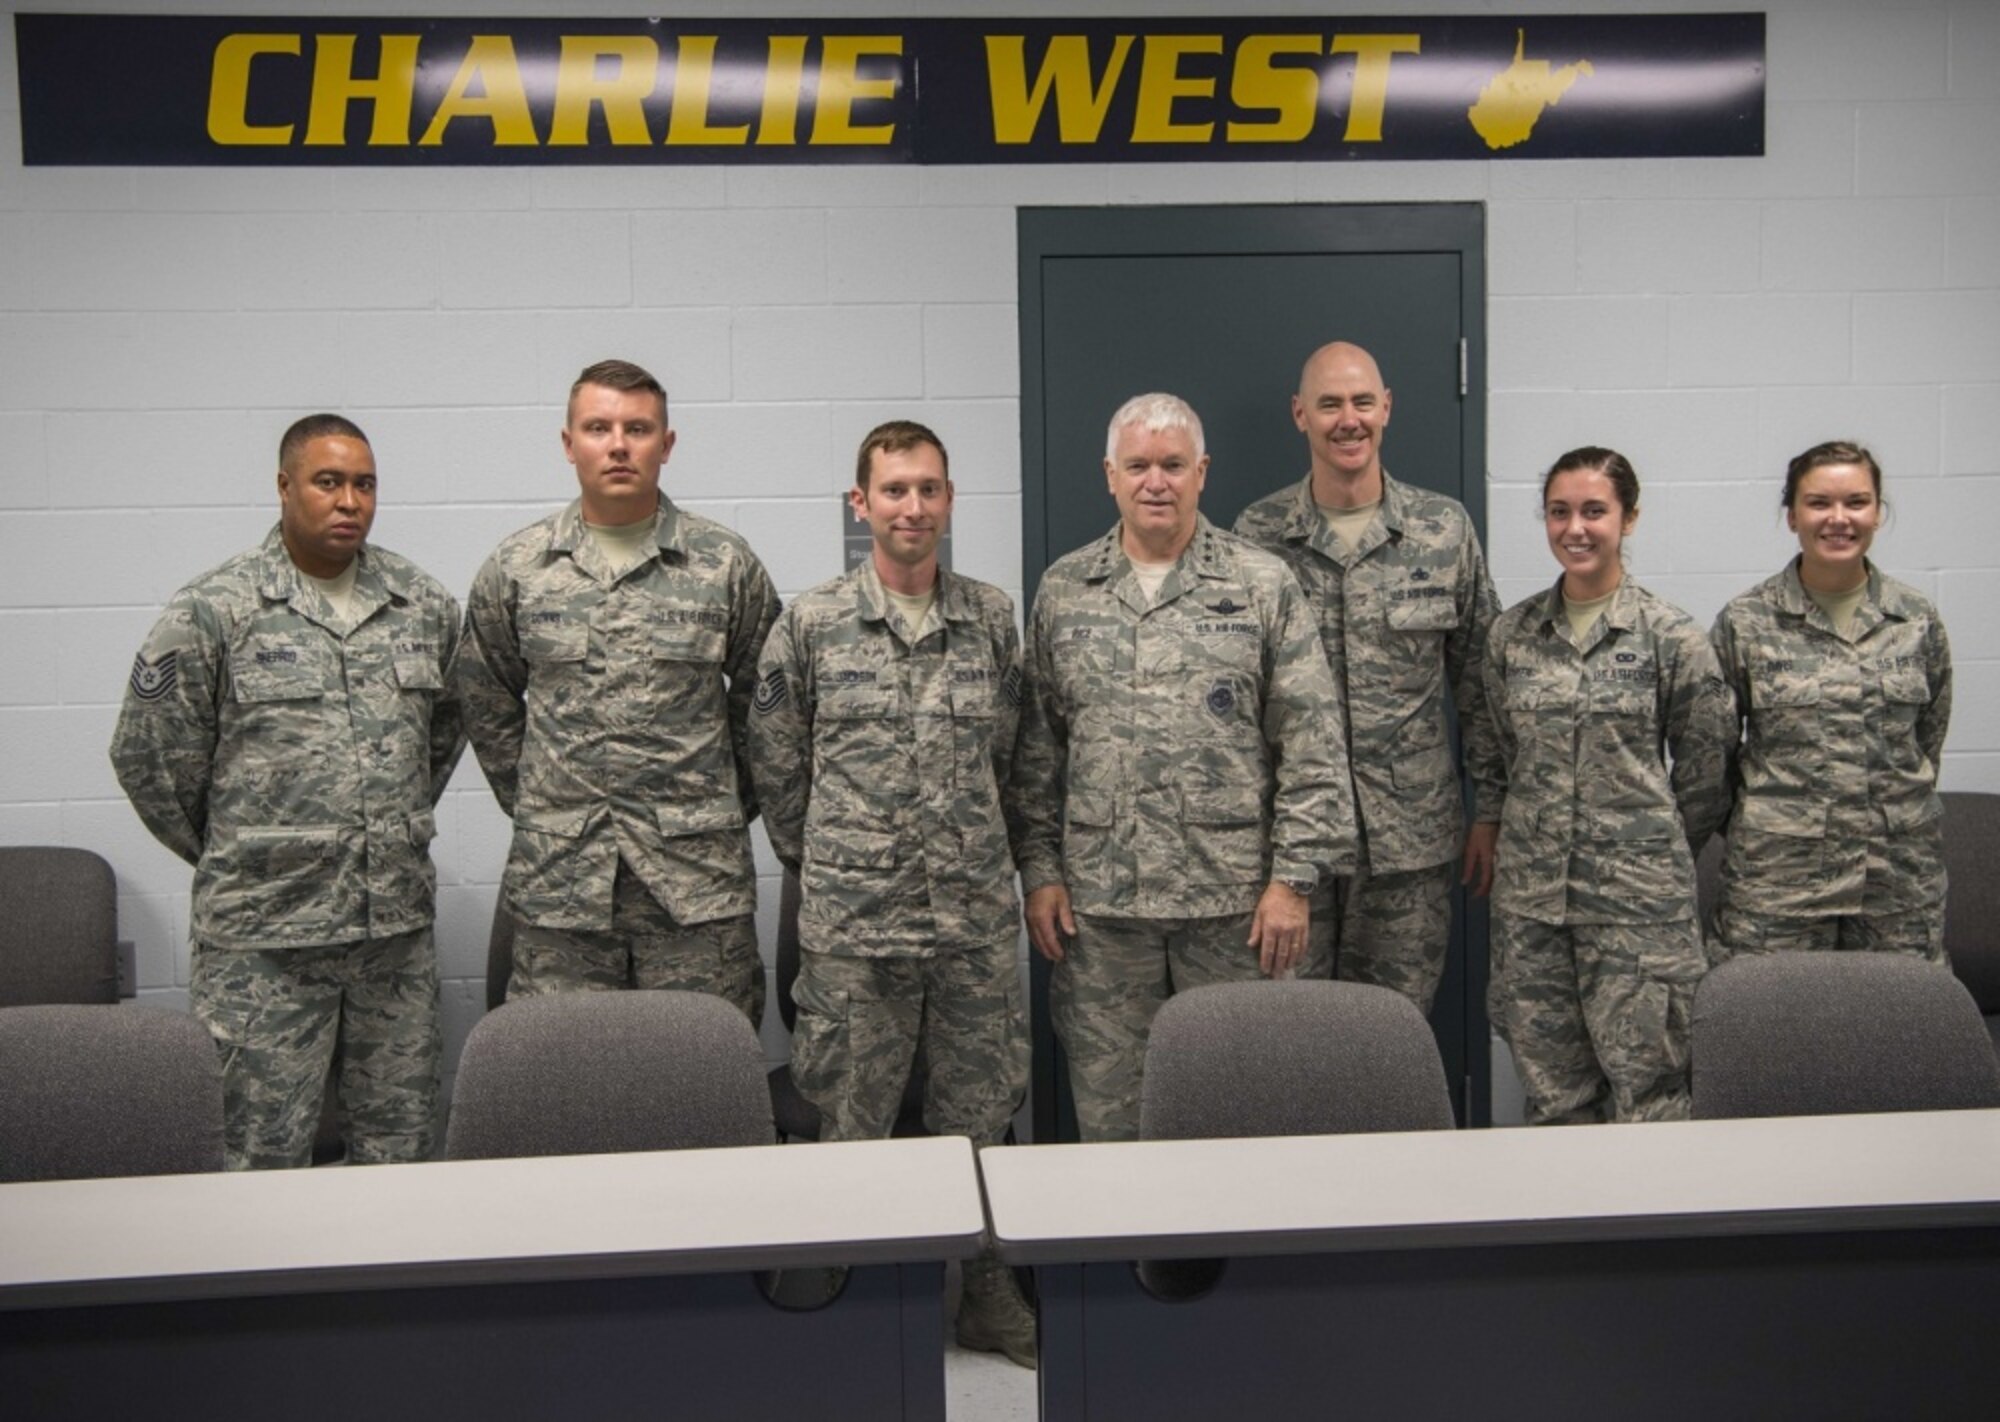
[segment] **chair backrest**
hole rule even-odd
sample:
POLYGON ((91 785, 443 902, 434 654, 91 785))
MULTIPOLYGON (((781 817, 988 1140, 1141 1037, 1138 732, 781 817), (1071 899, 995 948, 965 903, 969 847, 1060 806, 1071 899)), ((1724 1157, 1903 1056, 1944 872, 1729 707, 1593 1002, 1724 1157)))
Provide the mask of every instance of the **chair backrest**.
POLYGON ((780 1017, 788 1033, 796 1028, 797 1008, 793 990, 801 967, 799 929, 802 889, 799 874, 787 869, 782 873, 780 900, 774 948, 774 977, 780 1017))
POLYGON ((1209 1138, 1448 1129, 1455 1125, 1443 1067, 1429 1024, 1411 1002, 1391 990, 1357 983, 1294 981, 1223 984, 1193 989, 1171 998, 1154 1018, 1144 1064, 1140 1135, 1152 1139, 1209 1138))
POLYGON ((1944 814, 1942 829, 1949 886, 1946 910, 1945 943, 1952 967, 1985 1015, 2000 1014, 2000 794, 1948 791, 1942 795, 1944 814))
POLYGON ((78 848, 37 846, 0 846, 0 1007, 61 1003, 115 1004, 118 996, 116 885, 112 867, 98 854, 78 848))
POLYGON ((2000 1107, 2000 1060, 1968 990, 1945 968, 1910 955, 1861 952, 1780 952, 1739 956, 1711 970, 1696 992, 1692 1021, 1693 1115, 1714 1118, 2000 1107))
POLYGON ((512 967, 516 920, 508 909, 503 892, 497 899, 490 930, 486 975, 486 1005, 489 1012, 505 1003, 512 967))
POLYGON ((474 1026, 460 1061, 447 1135, 447 1156, 454 1158, 583 1154, 771 1144, 775 1138, 764 1062, 758 1038, 741 1012, 717 996, 677 991, 578 992, 512 1000, 474 1026))
POLYGON ((1698 921, 1704 938, 1712 940, 1716 935, 1716 913, 1720 898, 1722 866, 1726 855, 1726 839, 1719 833, 1711 836, 1696 859, 1696 902, 1698 921))
POLYGON ((0 1180, 15 1181, 207 1172, 224 1169, 223 1095, 220 1059, 209 1030, 184 1012, 133 1005, 43 1005, 0 1009, 0 1180))

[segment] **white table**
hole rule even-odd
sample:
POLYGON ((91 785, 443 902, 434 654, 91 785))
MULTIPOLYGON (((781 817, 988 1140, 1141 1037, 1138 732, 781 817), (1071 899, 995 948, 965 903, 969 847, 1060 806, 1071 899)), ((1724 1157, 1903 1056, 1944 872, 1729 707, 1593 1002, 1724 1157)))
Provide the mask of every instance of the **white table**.
POLYGON ((1037 1267, 1042 1297, 1044 1419, 1209 1416, 1616 1418, 1994 1416, 2000 1409, 1988 1359, 2000 1331, 2000 1110, 1556 1129, 1045 1147, 982 1152, 981 1167, 1001 1255, 1037 1267), (1130 1260, 1226 1259, 1209 1293, 1164 1303, 1140 1284, 1130 1260))
POLYGON ((977 1252, 984 1223, 971 1147, 961 1138, 9 1185, 0 1188, 0 1398, 12 1416, 415 1417, 717 1417, 772 1410, 791 1418, 943 1417, 941 1262, 977 1252), (840 1299, 812 1313, 777 1310, 757 1290, 752 1270, 854 1265, 840 1299))

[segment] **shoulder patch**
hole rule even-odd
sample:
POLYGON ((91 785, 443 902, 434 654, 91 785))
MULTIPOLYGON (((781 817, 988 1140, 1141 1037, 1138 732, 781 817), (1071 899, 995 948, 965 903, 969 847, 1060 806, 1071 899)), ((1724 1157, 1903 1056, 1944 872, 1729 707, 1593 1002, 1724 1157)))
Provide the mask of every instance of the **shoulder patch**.
POLYGON ((773 665, 760 680, 753 693, 752 708, 758 714, 767 714, 777 709, 787 701, 789 691, 788 684, 780 667, 773 665))
POLYGON ((1021 705, 1023 700, 1024 684, 1023 672, 1019 665, 1014 665, 1007 670, 1002 681, 1002 692, 1009 703, 1017 707, 1021 705))
POLYGON ((177 685, 178 651, 167 651, 157 658, 149 661, 142 652, 136 657, 130 676, 130 687, 133 694, 140 702, 154 702, 171 693, 177 685))

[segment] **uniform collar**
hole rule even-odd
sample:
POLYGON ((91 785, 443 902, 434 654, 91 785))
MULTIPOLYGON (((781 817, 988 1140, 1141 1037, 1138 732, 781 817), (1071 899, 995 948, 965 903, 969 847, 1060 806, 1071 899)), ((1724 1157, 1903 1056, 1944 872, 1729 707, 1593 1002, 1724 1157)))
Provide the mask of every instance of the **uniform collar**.
MULTIPOLYGON (((549 551, 573 554, 588 536, 580 498, 570 502, 557 516, 550 534, 549 551)), ((665 492, 661 491, 655 516, 655 542, 662 551, 684 554, 686 550, 684 515, 672 502, 665 492)))
POLYGON ((1157 601, 1149 603, 1140 590, 1136 573, 1122 545, 1122 521, 1086 549, 1089 555, 1082 576, 1086 582, 1106 584, 1119 599, 1141 616, 1153 606, 1165 606, 1198 586, 1202 579, 1229 579, 1236 576, 1236 563, 1226 535, 1198 511, 1195 533, 1165 577, 1157 601))
MULTIPOLYGON (((1227 546, 1223 532, 1198 511, 1194 536, 1176 560, 1174 571, 1200 577, 1225 578, 1234 575, 1234 559, 1227 546)), ((1087 549, 1090 556, 1083 575, 1086 581, 1105 581, 1130 568, 1131 562, 1122 546, 1120 522, 1087 549)))
MULTIPOLYGON (((282 524, 274 524, 259 548, 260 568, 259 585, 262 595, 271 600, 291 603, 295 610, 320 623, 330 625, 338 620, 320 590, 298 570, 282 540, 282 524)), ((407 602, 411 594, 402 576, 371 555, 371 548, 365 543, 356 551, 356 574, 353 592, 354 625, 358 625, 378 607, 392 601, 407 602)))
MULTIPOLYGON (((1312 494, 1312 477, 1310 472, 1295 486, 1281 535, 1286 540, 1311 544, 1332 557, 1336 552, 1327 524, 1312 494)), ((1402 534, 1406 517, 1409 491, 1384 470, 1382 476, 1383 490, 1378 511, 1379 520, 1385 532, 1384 541, 1402 534)), ((1377 545, 1371 542, 1358 551, 1364 552, 1377 545)))
MULTIPOLYGON (((1899 585, 1886 578, 1872 561, 1863 559, 1868 573, 1862 598, 1855 610, 1852 634, 1857 639, 1883 621, 1908 621, 1922 614, 1923 608, 1899 585)), ((1817 617, 1826 630, 1835 630, 1803 584, 1801 576, 1802 555, 1797 555, 1787 564, 1777 583, 1777 603, 1787 613, 1810 621, 1817 617)))
MULTIPOLYGON (((889 598, 871 555, 847 575, 854 590, 859 612, 864 621, 879 622, 887 620, 890 607, 889 598)), ((976 615, 966 588, 941 564, 938 569, 934 608, 938 615, 946 622, 972 620, 976 615)))
MULTIPOLYGON (((1600 620, 1605 629, 1631 631, 1637 626, 1640 614, 1640 589, 1628 574, 1622 577, 1609 602, 1600 614, 1600 620)), ((1560 574, 1541 599, 1540 626, 1550 630, 1566 627, 1567 613, 1562 590, 1562 575, 1560 574)))

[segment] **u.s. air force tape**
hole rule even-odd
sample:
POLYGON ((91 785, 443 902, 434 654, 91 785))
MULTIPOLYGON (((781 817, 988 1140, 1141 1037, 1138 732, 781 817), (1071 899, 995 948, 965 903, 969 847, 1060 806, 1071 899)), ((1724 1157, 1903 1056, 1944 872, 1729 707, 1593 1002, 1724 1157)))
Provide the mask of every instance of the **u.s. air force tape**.
POLYGON ((156 701, 172 692, 177 684, 177 651, 168 651, 149 661, 142 652, 136 657, 130 676, 130 684, 133 695, 144 703, 156 701))

